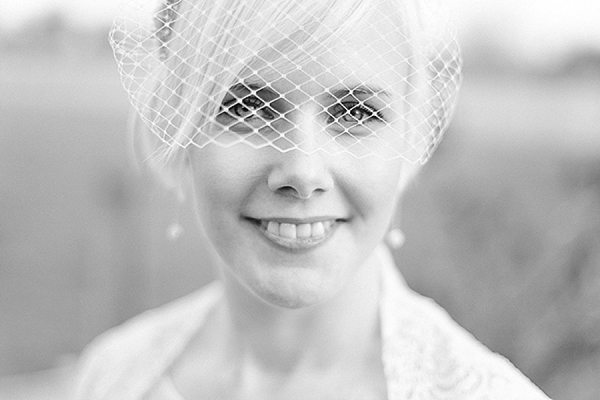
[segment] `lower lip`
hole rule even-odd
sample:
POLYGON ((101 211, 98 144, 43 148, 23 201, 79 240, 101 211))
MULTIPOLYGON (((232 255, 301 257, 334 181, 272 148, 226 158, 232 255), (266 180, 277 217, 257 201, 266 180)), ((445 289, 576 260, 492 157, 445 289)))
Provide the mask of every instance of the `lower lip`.
POLYGON ((337 229, 341 221, 332 222, 331 226, 324 236, 318 237, 302 238, 290 239, 275 235, 266 230, 261 224, 260 221, 250 219, 246 219, 249 223, 255 227, 265 239, 267 239, 269 243, 274 244, 278 247, 288 250, 297 251, 307 250, 315 248, 321 245, 330 239, 337 229))

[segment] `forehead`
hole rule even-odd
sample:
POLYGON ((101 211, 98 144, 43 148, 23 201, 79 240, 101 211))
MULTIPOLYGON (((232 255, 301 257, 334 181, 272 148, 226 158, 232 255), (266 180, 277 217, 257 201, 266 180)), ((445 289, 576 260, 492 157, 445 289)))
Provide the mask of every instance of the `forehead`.
POLYGON ((313 48, 309 45, 301 49, 302 56, 290 57, 286 54, 275 53, 276 60, 269 60, 260 67, 243 77, 247 83, 268 84, 272 86, 279 86, 281 91, 287 92, 298 88, 308 95, 318 95, 321 91, 339 87, 349 87, 365 86, 378 88, 393 96, 401 96, 405 89, 406 80, 409 74, 408 61, 410 54, 410 45, 404 34, 400 17, 389 12, 384 6, 380 5, 369 12, 361 19, 351 23, 341 32, 328 37, 325 45, 314 44, 313 48))

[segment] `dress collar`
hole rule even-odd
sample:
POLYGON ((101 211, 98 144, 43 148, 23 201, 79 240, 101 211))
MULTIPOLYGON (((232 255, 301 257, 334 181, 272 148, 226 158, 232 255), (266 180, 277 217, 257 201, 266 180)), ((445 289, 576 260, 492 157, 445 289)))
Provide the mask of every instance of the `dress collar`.
POLYGON ((396 266, 389 250, 385 245, 380 245, 376 250, 377 256, 381 265, 381 290, 379 307, 382 345, 382 359, 387 387, 387 400, 396 400, 413 398, 415 387, 419 380, 418 375, 420 369, 418 353, 424 339, 418 336, 417 331, 413 330, 415 323, 411 310, 411 291, 396 266))

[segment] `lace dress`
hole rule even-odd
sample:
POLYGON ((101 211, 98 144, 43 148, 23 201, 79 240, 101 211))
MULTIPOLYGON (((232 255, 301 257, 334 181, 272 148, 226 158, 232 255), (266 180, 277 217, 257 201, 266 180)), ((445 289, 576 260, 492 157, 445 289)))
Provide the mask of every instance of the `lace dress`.
MULTIPOLYGON (((507 360, 489 350, 451 319, 445 311, 433 301, 412 291, 400 276, 387 249, 382 246, 376 250, 382 266, 382 289, 380 303, 382 342, 382 359, 387 385, 387 400, 548 400, 548 398, 507 360)), ((194 335, 202 326, 206 317, 224 294, 219 282, 214 282, 201 290, 157 309, 149 311, 102 335, 91 344, 82 356, 80 372, 76 387, 76 400, 184 400, 175 387, 168 371, 194 335)))

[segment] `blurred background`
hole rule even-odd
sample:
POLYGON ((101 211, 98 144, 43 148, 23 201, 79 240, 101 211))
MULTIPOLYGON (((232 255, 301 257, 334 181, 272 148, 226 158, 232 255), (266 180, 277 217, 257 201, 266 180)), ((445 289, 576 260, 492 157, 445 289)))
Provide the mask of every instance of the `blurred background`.
MULTIPOLYGON (((442 304, 460 323, 491 348, 505 355, 555 400, 596 400, 600 398, 600 8, 598 0, 452 0, 465 54, 465 79, 456 119, 438 151, 406 197, 399 220, 407 236, 406 245, 394 255, 411 286, 442 304)), ((76 357, 97 334, 144 310, 193 291, 213 278, 213 274, 202 265, 203 252, 187 206, 180 210, 173 195, 162 190, 151 177, 136 170, 129 161, 127 131, 128 104, 107 41, 108 26, 117 11, 117 0, 0 0, 0 399, 66 399, 76 357), (184 224, 185 233, 176 243, 166 240, 167 226, 177 218, 184 224)))

